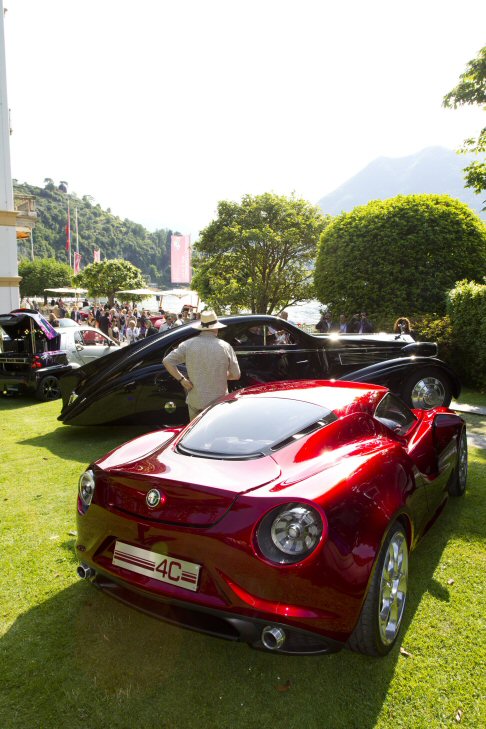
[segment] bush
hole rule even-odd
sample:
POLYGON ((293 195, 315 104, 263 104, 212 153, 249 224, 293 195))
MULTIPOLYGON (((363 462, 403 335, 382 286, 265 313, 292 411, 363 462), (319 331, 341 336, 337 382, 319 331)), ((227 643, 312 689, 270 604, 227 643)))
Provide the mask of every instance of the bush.
POLYGON ((395 312, 410 318, 420 313, 437 312, 439 316, 446 313, 446 294, 460 279, 479 280, 486 272, 486 225, 466 204, 445 195, 422 194, 396 197, 391 199, 374 201, 335 218, 321 234, 315 270, 315 287, 318 298, 335 312, 348 312, 361 311, 390 313, 395 312))
POLYGON ((417 318, 414 325, 415 336, 418 341, 426 341, 437 342, 439 350, 439 357, 456 369, 458 368, 458 357, 453 342, 453 336, 452 323, 449 315, 438 317, 435 315, 424 315, 417 318))
POLYGON ((464 280, 459 282, 448 294, 448 306, 452 328, 452 343, 455 355, 454 362, 459 374, 467 384, 481 388, 486 388, 486 285, 464 280))

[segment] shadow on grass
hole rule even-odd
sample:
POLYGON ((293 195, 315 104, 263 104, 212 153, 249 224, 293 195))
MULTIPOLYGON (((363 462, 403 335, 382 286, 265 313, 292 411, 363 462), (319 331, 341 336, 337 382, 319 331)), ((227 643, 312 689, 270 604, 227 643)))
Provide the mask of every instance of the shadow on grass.
MULTIPOLYGON (((346 651, 328 656, 310 657, 284 656, 254 651, 241 644, 231 643, 170 626, 123 606, 84 582, 78 582, 18 618, 0 642, 0 652, 4 714, 3 729, 31 726, 57 727, 62 716, 70 728, 131 727, 185 729, 204 727, 215 729, 262 729, 283 725, 287 728, 372 729, 377 721, 399 661, 409 660, 400 654, 398 644, 385 659, 372 659, 346 651)), ((406 646, 406 632, 426 591, 440 603, 449 600, 448 586, 433 577, 445 546, 451 537, 468 539, 472 531, 486 538, 486 522, 475 517, 479 488, 472 498, 453 500, 412 556, 410 590, 402 635, 406 646)))
POLYGON ((147 427, 141 425, 135 426, 114 426, 73 427, 61 425, 48 433, 18 441, 22 445, 30 445, 45 449, 59 457, 76 460, 82 463, 88 463, 99 458, 113 448, 148 431, 147 427))
POLYGON ((18 395, 5 396, 0 394, 0 412, 4 411, 8 412, 26 408, 35 404, 42 405, 41 401, 29 395, 18 395))

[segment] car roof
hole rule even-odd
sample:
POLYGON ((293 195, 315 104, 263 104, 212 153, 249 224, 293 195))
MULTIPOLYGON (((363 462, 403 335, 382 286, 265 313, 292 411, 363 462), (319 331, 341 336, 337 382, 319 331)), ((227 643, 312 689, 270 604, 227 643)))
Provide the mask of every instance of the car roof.
POLYGON ((337 414, 347 414, 353 411, 362 411, 373 412, 377 403, 388 390, 388 388, 378 385, 342 381, 322 380, 306 380, 304 381, 294 381, 274 382, 249 387, 233 393, 227 398, 251 397, 280 398, 300 400, 326 407, 337 414))

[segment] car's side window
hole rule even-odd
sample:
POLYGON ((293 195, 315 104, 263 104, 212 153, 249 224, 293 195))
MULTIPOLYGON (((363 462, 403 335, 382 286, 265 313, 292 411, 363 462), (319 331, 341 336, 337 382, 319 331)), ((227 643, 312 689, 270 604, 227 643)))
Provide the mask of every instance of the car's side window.
POLYGON ((284 344, 289 345, 296 345, 297 341, 293 333, 285 328, 278 330, 266 324, 258 325, 245 324, 241 325, 228 327, 228 331, 223 330, 219 335, 236 348, 243 348, 247 347, 252 348, 261 346, 266 347, 280 345, 284 344))
POLYGON ((403 402, 390 393, 387 393, 380 402, 375 410, 374 417, 396 433, 400 435, 405 435, 417 420, 415 416, 403 402))
POLYGON ((96 331, 86 330, 82 332, 84 344, 88 346, 95 345, 101 345, 106 346, 107 342, 102 334, 96 331))

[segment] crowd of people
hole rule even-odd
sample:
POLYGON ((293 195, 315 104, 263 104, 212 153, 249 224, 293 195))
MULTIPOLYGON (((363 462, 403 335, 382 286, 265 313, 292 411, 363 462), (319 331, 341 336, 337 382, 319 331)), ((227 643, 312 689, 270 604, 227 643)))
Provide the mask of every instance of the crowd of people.
POLYGON ((355 314, 349 318, 344 314, 340 314, 339 319, 335 321, 332 314, 329 310, 322 314, 320 319, 316 325, 316 329, 321 333, 330 333, 332 332, 343 333, 366 334, 373 333, 374 330, 373 325, 365 311, 355 314))
POLYGON ((183 306, 180 313, 167 312, 162 309, 153 313, 146 309, 140 308, 129 303, 121 303, 116 301, 112 307, 105 305, 90 305, 89 301, 85 300, 79 304, 68 305, 61 299, 50 301, 49 321, 54 326, 59 326, 59 320, 65 318, 97 328, 120 343, 131 343, 194 321, 200 317, 190 305, 183 306))
MULTIPOLYGON (((152 312, 128 303, 115 302, 113 306, 103 305, 90 305, 88 300, 69 306, 61 299, 50 301, 49 320, 54 326, 59 325, 59 319, 70 317, 74 321, 87 324, 99 329, 121 343, 131 343, 138 340, 200 319, 200 315, 192 305, 184 305, 179 313, 165 311, 161 308, 158 312, 152 312)), ((345 314, 340 314, 336 320, 331 311, 325 310, 314 328, 320 333, 370 334, 374 332, 374 327, 365 310, 348 318, 345 314)), ((394 322, 393 331, 396 335, 405 334, 415 337, 408 317, 400 317, 394 322)), ((21 304, 27 308, 38 309, 37 300, 24 299, 21 304)), ((277 316, 288 321, 288 313, 283 309, 277 316)))
MULTIPOLYGON (((335 321, 331 312, 328 310, 321 314, 321 318, 317 323, 315 329, 321 333, 371 334, 375 331, 372 323, 369 319, 366 310, 355 314, 349 318, 344 314, 340 314, 339 319, 335 321)), ((398 317, 394 323, 392 332, 399 336, 403 334, 407 334, 415 338, 415 333, 412 328, 410 320, 406 317, 398 317)))

